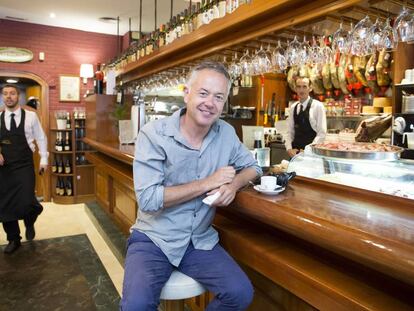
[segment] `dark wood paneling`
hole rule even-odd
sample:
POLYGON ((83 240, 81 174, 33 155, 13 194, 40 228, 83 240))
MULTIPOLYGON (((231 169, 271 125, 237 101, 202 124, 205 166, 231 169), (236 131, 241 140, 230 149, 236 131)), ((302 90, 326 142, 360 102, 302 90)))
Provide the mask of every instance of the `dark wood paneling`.
POLYGON ((76 169, 76 177, 77 195, 81 196, 86 195, 91 195, 95 193, 95 186, 94 177, 95 179, 94 167, 79 167, 79 165, 76 169))

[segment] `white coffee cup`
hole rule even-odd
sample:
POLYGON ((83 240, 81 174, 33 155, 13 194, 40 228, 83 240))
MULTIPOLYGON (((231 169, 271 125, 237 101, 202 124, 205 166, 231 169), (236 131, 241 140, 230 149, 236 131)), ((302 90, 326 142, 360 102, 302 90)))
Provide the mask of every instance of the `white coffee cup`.
POLYGON ((262 189, 266 190, 271 191, 275 190, 277 186, 277 178, 274 176, 264 176, 262 177, 261 178, 261 185, 260 185, 262 189))
POLYGON ((403 135, 403 143, 405 143, 405 138, 407 138, 407 145, 408 149, 414 149, 414 132, 405 132, 403 135))

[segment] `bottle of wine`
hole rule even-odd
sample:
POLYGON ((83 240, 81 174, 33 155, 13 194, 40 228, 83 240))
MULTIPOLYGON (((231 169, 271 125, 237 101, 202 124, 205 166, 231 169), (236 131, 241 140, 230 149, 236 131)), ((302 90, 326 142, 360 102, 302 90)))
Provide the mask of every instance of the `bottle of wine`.
POLYGON ((51 171, 52 169, 52 173, 56 173, 57 171, 57 161, 55 156, 53 161, 51 171))
POLYGON ((70 129, 71 127, 70 113, 68 111, 66 114, 66 129, 70 129))
POLYGON ((163 24, 161 24, 160 27, 158 39, 158 46, 161 47, 165 45, 165 25, 163 24))
POLYGON ((203 21, 203 17, 205 9, 205 0, 202 0, 201 4, 200 9, 198 12, 197 24, 197 28, 199 28, 204 24, 203 21))
POLYGON ((66 195, 68 196, 72 196, 73 192, 72 188, 72 184, 70 178, 68 178, 66 184, 66 195))
POLYGON ((60 195, 60 178, 57 178, 56 180, 55 193, 56 195, 60 195))
POLYGON ((60 179, 59 186, 59 195, 64 196, 65 194, 65 189, 64 180, 62 179, 60 179))
POLYGON ((56 136, 55 149, 55 150, 59 152, 63 151, 62 146, 62 134, 61 132, 57 132, 56 136))
POLYGON ((96 82, 95 87, 95 94, 103 94, 103 81, 104 77, 103 73, 101 69, 101 64, 99 63, 97 63, 97 69, 95 73, 95 77, 94 78, 96 82))
POLYGON ((62 174, 64 170, 63 160, 61 158, 58 162, 57 168, 57 172, 58 174, 62 174))
POLYGON ((227 5, 226 0, 217 0, 219 1, 218 5, 219 9, 219 17, 221 18, 225 16, 226 14, 226 9, 227 5))
POLYGON ((71 145, 69 137, 69 132, 66 132, 65 135, 66 135, 64 145, 64 151, 70 151, 71 149, 71 145))
POLYGON ((71 165, 69 159, 66 159, 65 166, 64 165, 64 170, 65 174, 70 174, 71 172, 71 165))
POLYGON ((198 1, 197 4, 192 6, 192 16, 191 14, 192 20, 192 28, 194 32, 198 27, 198 13, 200 8, 200 4, 198 1))

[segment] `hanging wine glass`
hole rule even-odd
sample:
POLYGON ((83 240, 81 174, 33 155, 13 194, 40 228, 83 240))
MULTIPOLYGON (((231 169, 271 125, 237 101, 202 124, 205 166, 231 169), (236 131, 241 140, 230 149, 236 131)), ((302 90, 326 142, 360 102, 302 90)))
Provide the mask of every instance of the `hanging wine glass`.
POLYGON ((390 18, 387 18, 384 25, 384 29, 382 31, 380 38, 380 48, 389 50, 393 50, 396 48, 398 39, 398 35, 393 27, 391 27, 390 22, 390 18))
POLYGON ((413 18, 409 11, 404 7, 402 12, 400 14, 396 19, 394 24, 394 28, 397 33, 398 33, 399 37, 402 42, 409 42, 411 37, 411 40, 414 34, 413 23, 413 18))
POLYGON ((249 54, 249 50, 247 48, 244 54, 240 59, 241 73, 245 75, 253 75, 252 62, 252 60, 249 54))
POLYGON ((242 72, 242 71, 239 60, 238 61, 237 51, 232 62, 229 66, 229 73, 233 81, 237 81, 240 76, 242 72))
POLYGON ((293 41, 289 44, 287 49, 286 52, 287 60, 289 65, 292 66, 299 65, 300 63, 300 56, 301 44, 298 42, 297 37, 298 36, 295 36, 293 41))
POLYGON ((310 46, 306 39, 305 35, 303 38, 303 41, 300 46, 299 55, 299 65, 304 65, 308 62, 310 51, 310 46))
POLYGON ((370 29, 368 38, 368 42, 367 53, 370 54, 375 53, 373 52, 377 51, 381 50, 381 38, 383 29, 383 25, 380 22, 378 18, 377 18, 375 22, 370 29))
POLYGON ((336 52, 337 50, 341 53, 345 53, 347 52, 347 48, 348 38, 349 32, 344 29, 343 27, 343 23, 341 21, 339 28, 333 35, 333 39, 332 50, 336 52))
POLYGON ((256 75, 260 75, 270 71, 271 67, 271 63, 262 45, 261 45, 259 50, 256 53, 252 59, 251 64, 251 66, 253 70, 253 74, 256 75))
POLYGON ((287 61, 285 56, 285 52, 282 46, 280 40, 278 40, 278 44, 276 48, 273 50, 272 55, 271 62, 273 67, 276 72, 282 72, 286 70, 287 68, 287 61))
POLYGON ((323 65, 323 64, 327 64, 332 62, 333 56, 332 50, 328 45, 328 39, 329 38, 325 37, 321 40, 318 58, 318 64, 323 65))
POLYGON ((318 64, 319 62, 320 47, 318 44, 318 40, 314 35, 312 38, 312 44, 310 48, 309 53, 308 61, 309 65, 314 66, 318 64))
POLYGON ((366 40, 368 39, 369 33, 370 28, 371 30, 372 24, 368 16, 365 17, 365 18, 358 22, 352 32, 352 40, 351 53, 358 56, 363 56, 368 54, 367 49, 368 45, 366 40))

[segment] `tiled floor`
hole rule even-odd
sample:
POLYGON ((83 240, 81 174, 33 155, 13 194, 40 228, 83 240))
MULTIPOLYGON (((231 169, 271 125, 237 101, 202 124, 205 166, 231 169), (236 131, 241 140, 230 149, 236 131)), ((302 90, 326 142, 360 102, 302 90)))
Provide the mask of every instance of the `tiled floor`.
MULTIPOLYGON (((35 225, 36 231, 36 236, 34 243, 38 240, 82 234, 86 234, 91 243, 108 273, 115 287, 120 295, 122 290, 123 268, 106 243, 86 213, 84 204, 68 205, 59 205, 52 203, 42 203, 44 207, 44 211, 39 217, 35 225)), ((0 229, 0 246, 7 243, 5 234, 2 226, 0 229)), ((24 238, 24 225, 21 221, 20 226, 22 234, 24 238)), ((26 242, 23 238, 22 242, 26 242)), ((26 247, 23 243, 22 247, 26 247)), ((20 250, 15 251, 19 252, 20 250)))

